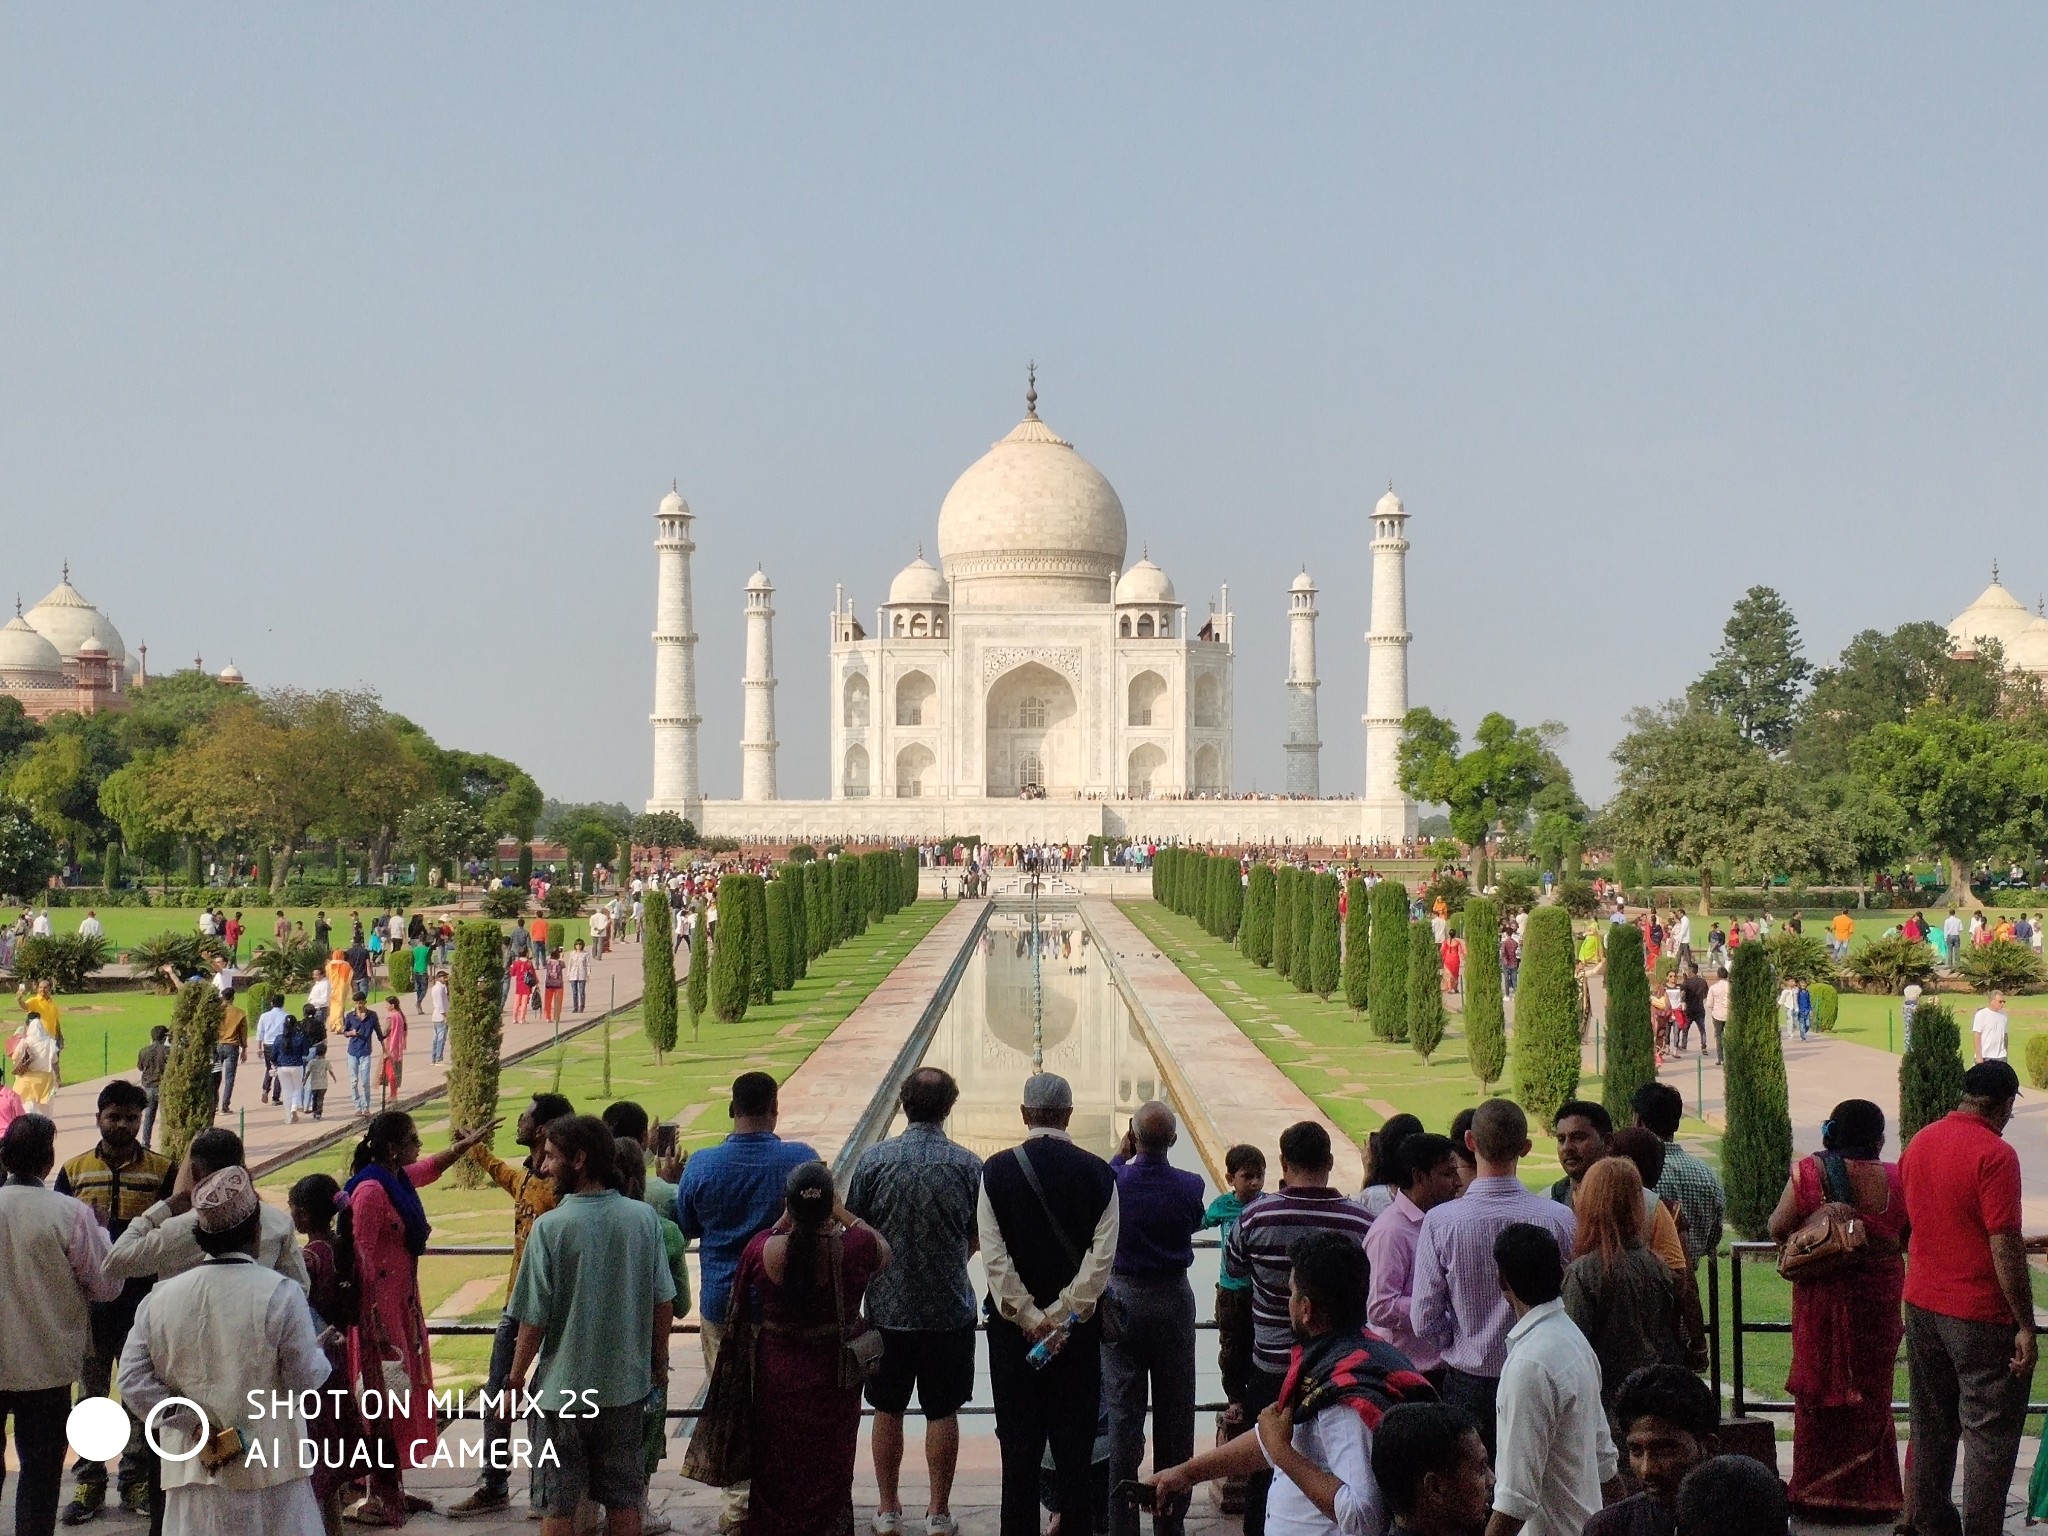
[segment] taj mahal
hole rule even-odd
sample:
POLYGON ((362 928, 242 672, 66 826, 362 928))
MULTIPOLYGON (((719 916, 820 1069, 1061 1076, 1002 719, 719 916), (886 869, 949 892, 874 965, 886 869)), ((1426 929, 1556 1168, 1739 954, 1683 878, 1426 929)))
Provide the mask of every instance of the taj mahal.
POLYGON ((1317 586, 1304 570, 1275 609, 1289 626, 1285 797, 1240 797, 1233 792, 1234 621, 1228 589, 1193 621, 1168 575, 1144 553, 1129 566, 1126 512, 1109 480, 1038 416, 1034 373, 1023 419, 957 478, 939 509, 935 566, 920 552, 894 579, 870 627, 841 588, 829 624, 831 796, 788 801, 777 794, 773 584, 758 569, 745 585, 741 798, 706 801, 701 791, 691 563, 694 514, 675 488, 657 506, 653 791, 647 809, 687 815, 704 834, 777 841, 978 836, 990 842, 1081 842, 1092 836, 1338 845, 1395 843, 1415 836, 1418 809, 1396 782, 1401 723, 1407 709, 1406 508, 1390 487, 1372 511, 1373 580, 1363 781, 1326 797, 1320 763, 1315 636, 1317 586))

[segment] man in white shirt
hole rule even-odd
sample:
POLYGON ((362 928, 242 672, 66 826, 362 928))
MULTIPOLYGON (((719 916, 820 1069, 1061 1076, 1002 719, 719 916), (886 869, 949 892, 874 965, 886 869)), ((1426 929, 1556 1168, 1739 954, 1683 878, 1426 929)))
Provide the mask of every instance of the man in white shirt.
POLYGON ((259 1102, 280 1103, 282 1098, 282 1085, 276 1074, 276 1048, 283 1035, 289 1017, 282 994, 272 994, 270 1005, 259 1017, 257 1025, 257 1040, 265 1070, 259 1102))
POLYGON ((1600 1364, 1584 1334, 1566 1313, 1561 1300, 1563 1264, 1553 1233, 1526 1222, 1503 1229, 1493 1248, 1502 1290, 1518 1320, 1508 1334, 1508 1351, 1497 1398, 1498 1430, 1495 1495, 1485 1536, 1578 1536, 1588 1520, 1606 1504, 1622 1497, 1617 1456, 1602 1403, 1600 1364))
POLYGON ((53 926, 46 906, 37 912, 31 927, 32 935, 38 937, 53 937, 53 926))
POLYGON ((83 939, 104 938, 104 928, 94 909, 88 909, 86 916, 81 922, 78 931, 79 937, 83 939))
POLYGON ((2008 1060, 2009 1017, 2005 1011, 2006 997, 2001 991, 1992 991, 1986 1006, 1975 1013, 1972 1026, 1975 1042, 1975 1060, 1980 1063, 1989 1060, 2008 1060))
MULTIPOLYGON (((228 1167, 246 1167, 243 1143, 235 1133, 214 1126, 196 1135, 179 1169, 170 1199, 156 1203, 130 1222, 105 1259, 103 1273, 110 1282, 152 1275, 164 1280, 197 1267, 208 1257, 197 1240, 198 1224, 192 1209, 195 1188, 228 1167)), ((265 1202, 261 1205, 255 1262, 296 1282, 302 1292, 311 1288, 292 1218, 283 1208, 265 1202)))

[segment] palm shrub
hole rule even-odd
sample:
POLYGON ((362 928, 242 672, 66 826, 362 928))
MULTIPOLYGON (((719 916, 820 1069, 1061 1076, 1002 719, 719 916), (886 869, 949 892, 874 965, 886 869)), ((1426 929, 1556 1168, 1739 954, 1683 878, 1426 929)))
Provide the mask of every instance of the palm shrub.
POLYGON ((1315 877, 1309 964, 1309 988, 1326 1002, 1341 980, 1341 954, 1340 920, 1338 911, 1339 879, 1335 874, 1326 873, 1315 877))
POLYGON ((1375 1038, 1385 1041, 1405 1041, 1407 1030, 1407 996, 1409 900, 1404 884, 1391 878, 1382 880, 1373 887, 1370 903, 1370 943, 1369 1016, 1375 1038))
POLYGON ((1294 934, 1294 904, 1297 891, 1297 870, 1283 864, 1276 872, 1276 885, 1271 947, 1272 968, 1283 978, 1291 976, 1294 934))
POLYGON ((1936 973, 1936 961, 1931 947, 1923 941, 1897 935, 1867 941, 1852 951, 1847 964, 1847 972, 1873 991, 1897 995, 1910 983, 1924 983, 1936 973))
POLYGON ((1239 947, 1248 960, 1263 968, 1272 964, 1276 884, 1274 870, 1268 863, 1255 863, 1250 871, 1243 916, 1239 932, 1239 947))
POLYGON ((1839 993, 1836 987, 1826 982, 1813 982, 1810 987, 1813 1009, 1814 1026, 1823 1033, 1834 1033, 1839 1016, 1839 993))
POLYGON ((643 988, 642 1002, 643 1028, 659 1062, 663 1055, 674 1048, 678 1034, 677 1002, 673 952, 673 919, 667 895, 658 885, 648 891, 644 909, 645 931, 656 938, 642 942, 643 988))
POLYGON ((1441 986, 1441 953, 1428 922, 1416 922, 1409 925, 1407 952, 1408 969, 1407 1032, 1409 1043, 1426 1064, 1444 1037, 1445 1013, 1441 986))
POLYGON ((327 958, 309 938, 295 935, 283 944, 272 944, 262 947, 250 962, 249 969, 280 994, 298 991, 309 984, 327 958))
POLYGON ((1599 907, 1599 900, 1590 882, 1567 878, 1557 885, 1557 902, 1575 919, 1584 920, 1595 915, 1599 907))
POLYGON ((1962 1094, 1964 1069, 1960 1057, 1960 1034, 1954 1014, 1947 1005, 1923 1000, 1915 1012, 1910 1041, 1900 1061, 1899 1127, 1901 1150, 1920 1129, 1956 1109, 1962 1094))
POLYGON ((1485 1092, 1500 1078, 1507 1059, 1498 908, 1492 899, 1476 898, 1464 910, 1466 947, 1464 1022, 1469 1064, 1485 1092))
POLYGON ((1965 946, 1957 967, 1976 990, 1986 992, 1994 990, 2014 992, 2039 983, 2043 978, 2043 964, 2028 944, 2009 939, 1998 938, 1986 944, 1965 946))
POLYGON ((481 908, 484 915, 496 919, 516 918, 526 910, 528 893, 522 886, 507 885, 494 890, 485 891, 481 899, 481 908))
POLYGON ((708 1006, 710 967, 707 915, 704 902, 698 901, 693 912, 688 975, 682 989, 690 1019, 692 1038, 696 1038, 701 1018, 708 1006))
POLYGON ((1747 1239, 1762 1239, 1769 1217, 1788 1178, 1793 1153, 1787 1087, 1776 1001, 1778 981, 1766 946, 1744 945, 1736 952, 1731 968, 1730 1012, 1725 1045, 1725 1096, 1727 1123, 1721 1160, 1729 1223, 1747 1239))
POLYGON ((1607 1049, 1602 1101, 1617 1125, 1626 1124, 1633 1111, 1632 1100, 1638 1089, 1656 1078, 1656 1054, 1642 932, 1633 924, 1614 925, 1608 935, 1606 974, 1606 1011, 1607 1049))
POLYGON ((212 1075, 224 1004, 210 982, 187 983, 179 991, 171 1022, 171 1050, 160 1085, 159 1116, 163 1139, 160 1147, 175 1165, 181 1161, 193 1137, 213 1124, 216 1101, 212 1075))
POLYGON ((1580 1033, 1571 916, 1562 906, 1550 905, 1531 911, 1522 956, 1517 994, 1513 1057, 1515 1094, 1534 1124, 1549 1125, 1560 1105, 1577 1094, 1580 1076, 1580 1033))
MULTIPOLYGON (((192 976, 203 973, 212 959, 225 957, 225 948, 217 939, 191 931, 169 930, 145 939, 130 949, 129 958, 138 975, 147 978, 154 990, 167 995, 192 976), (161 974, 167 964, 179 979, 175 983, 161 974)), ((58 991, 77 990, 76 986, 66 986, 59 982, 58 991)))
POLYGON ((717 887, 717 904, 720 914, 719 932, 710 957, 708 982, 711 1009, 720 1022, 733 1023, 745 1018, 752 991, 752 971, 745 954, 749 907, 744 888, 745 877, 737 874, 722 876, 717 887))
POLYGON ((789 951, 790 919, 785 882, 769 881, 764 892, 766 917, 767 953, 773 990, 788 990, 794 983, 789 951))
MULTIPOLYGON (((32 986, 47 979, 58 994, 82 991, 86 978, 106 962, 108 947, 105 938, 74 935, 33 936, 20 940, 15 950, 12 968, 17 981, 32 986)), ((189 974, 190 970, 180 970, 181 975, 189 974)))
POLYGON ((1776 972, 1781 980, 1810 984, 1833 975, 1835 970, 1831 953, 1825 941, 1817 937, 1780 928, 1771 937, 1766 946, 1776 972))
MULTIPOLYGON (((499 1094, 504 961, 502 933, 494 921, 462 922, 456 930, 450 989, 447 1087, 452 1123, 459 1130, 483 1125, 495 1113, 499 1094)), ((486 1177, 476 1161, 464 1157, 450 1171, 459 1187, 480 1188, 486 1177)))
POLYGON ((1361 879, 1353 878, 1348 883, 1345 894, 1343 970, 1342 978, 1345 1000, 1355 1017, 1366 1010, 1370 995, 1370 899, 1368 890, 1361 879))
MULTIPOLYGON (((746 955, 752 982, 750 1002, 765 1005, 774 1001, 775 981, 770 959, 771 936, 768 925, 768 907, 765 882, 759 875, 745 875, 743 891, 748 911, 746 934, 746 955)), ((874 868, 869 865, 870 876, 874 868)))

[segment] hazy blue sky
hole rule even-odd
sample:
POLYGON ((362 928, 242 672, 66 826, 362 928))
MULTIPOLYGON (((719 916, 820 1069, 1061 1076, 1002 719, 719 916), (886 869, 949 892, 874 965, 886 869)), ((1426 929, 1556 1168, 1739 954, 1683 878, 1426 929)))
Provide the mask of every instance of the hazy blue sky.
POLYGON ((234 659, 256 684, 371 685, 443 740, 512 755, 558 796, 641 800, 648 793, 654 506, 675 477, 696 511, 704 775, 713 795, 738 790, 742 581, 761 560, 777 584, 783 791, 826 792, 824 648, 835 580, 871 615, 958 473, 1019 417, 1025 360, 1038 359, 1042 415, 1104 471, 1197 621, 1225 581, 1238 614, 1237 784, 1278 784, 1286 583, 1304 561, 1319 581, 1325 788, 1361 782, 1368 508, 1391 476, 1411 509, 1412 696, 1471 726, 1486 709, 1568 724, 1568 760, 1597 797, 1624 710, 1682 689, 1744 586, 1779 586, 1824 658, 1858 628, 1954 614, 1984 586, 1993 556, 2029 604, 2048 581, 2042 535, 2047 14, 2037 8, 1427 8, 1140 6, 685 8, 6 6, 0 25, 0 580, 34 602, 69 557, 77 584, 156 662, 234 659))

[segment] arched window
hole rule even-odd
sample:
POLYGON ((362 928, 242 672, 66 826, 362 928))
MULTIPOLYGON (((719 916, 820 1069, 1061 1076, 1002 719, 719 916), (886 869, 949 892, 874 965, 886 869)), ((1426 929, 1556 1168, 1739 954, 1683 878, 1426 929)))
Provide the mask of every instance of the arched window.
POLYGON ((932 622, 932 633, 934 637, 943 637, 945 633, 945 622, 942 616, 934 615, 932 622))
POLYGON ((895 636, 902 637, 908 633, 906 616, 899 612, 894 615, 892 631, 895 636))
POLYGON ((898 726, 920 726, 936 724, 936 689, 933 681, 926 673, 914 671, 904 675, 897 683, 895 721, 898 726))
POLYGON ((1155 727, 1169 724, 1167 698, 1168 689, 1164 679, 1154 672, 1145 671, 1133 678, 1128 689, 1127 724, 1132 727, 1155 727))
POLYGON ((922 796, 924 783, 928 774, 935 766, 935 758, 932 752, 922 744, 913 744, 899 752, 896 763, 896 793, 899 798, 918 798, 922 796))
POLYGON ((910 622, 909 632, 912 637, 924 637, 929 634, 930 622, 927 615, 921 613, 913 616, 910 622))
POLYGON ((1131 638, 1133 633, 1131 617, 1127 613, 1119 618, 1119 632, 1120 638, 1131 638))
POLYGON ((1021 729, 1044 729, 1047 723, 1048 713, 1047 702, 1043 697, 1031 695, 1020 699, 1018 706, 1017 727, 1021 729))
POLYGON ((1026 752, 1020 757, 1017 772, 1017 782, 1020 789, 1041 789, 1045 786, 1043 761, 1037 752, 1026 752))
POLYGON ((846 680, 843 692, 843 725, 850 728, 867 726, 869 721, 869 684, 864 674, 855 673, 846 680))
POLYGON ((1138 638, 1149 638, 1154 636, 1154 619, 1150 613, 1141 614, 1137 622, 1136 634, 1138 638))
POLYGON ((1155 785, 1165 766, 1165 754, 1156 744, 1147 743, 1138 747, 1130 754, 1127 771, 1127 793, 1133 799, 1150 799, 1155 792, 1155 785))
POLYGON ((869 757, 865 748, 857 744, 848 749, 845 760, 843 782, 845 796, 849 798, 863 798, 869 794, 869 757))
POLYGON ((1158 620, 1157 635, 1162 638, 1170 638, 1173 633, 1173 621, 1171 611, 1160 613, 1158 620))
POLYGON ((1191 690, 1191 719, 1196 726, 1218 726, 1222 724, 1221 692, 1219 683, 1213 674, 1204 674, 1196 679, 1191 690))
POLYGON ((1196 751, 1193 762, 1194 786, 1197 791, 1214 791, 1220 789, 1220 755, 1214 745, 1204 745, 1196 751))

